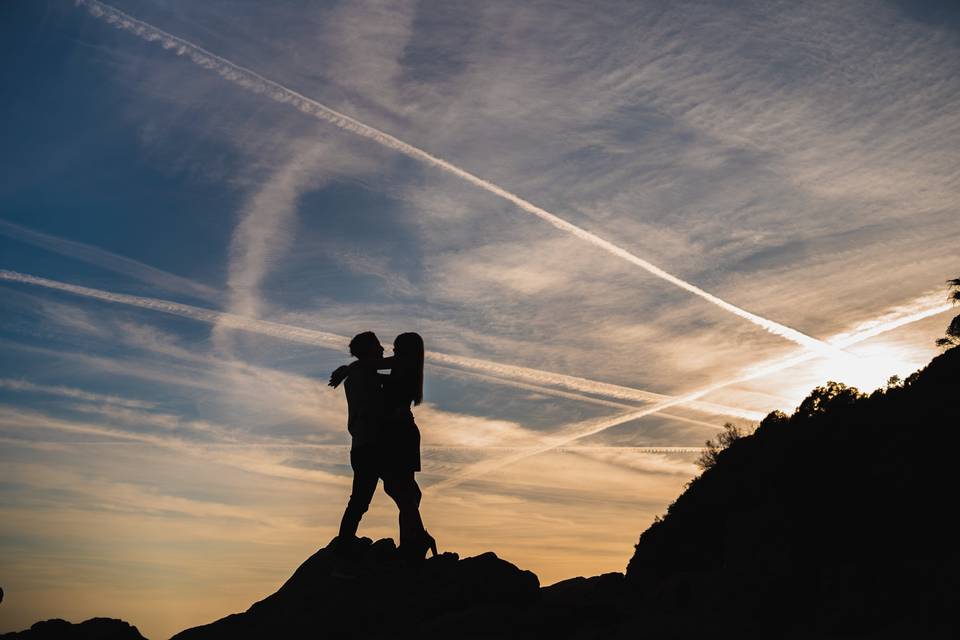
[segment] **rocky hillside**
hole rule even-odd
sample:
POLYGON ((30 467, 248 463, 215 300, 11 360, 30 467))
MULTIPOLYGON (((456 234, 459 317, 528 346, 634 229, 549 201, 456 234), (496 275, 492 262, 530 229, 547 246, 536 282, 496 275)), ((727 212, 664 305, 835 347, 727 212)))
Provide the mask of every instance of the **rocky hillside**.
POLYGON ((746 634, 803 637, 919 637, 953 637, 960 604, 960 550, 957 526, 951 522, 957 498, 956 463, 960 430, 960 349, 955 348, 934 359, 925 370, 868 397, 833 383, 815 390, 792 416, 771 413, 752 435, 733 441, 669 508, 667 514, 642 534, 626 575, 639 605, 657 619, 656 611, 673 614, 687 632, 709 632, 723 626, 746 634))
POLYGON ((83 622, 75 624, 61 619, 54 619, 35 623, 27 630, 0 635, 5 640, 146 640, 139 632, 137 628, 121 620, 106 618, 92 618, 83 622))
POLYGON ((439 629, 464 628, 466 637, 484 630, 492 632, 509 624, 538 599, 540 582, 532 572, 522 570, 490 553, 462 560, 455 553, 445 553, 414 568, 407 567, 401 560, 391 539, 374 542, 364 538, 359 540, 349 556, 338 555, 329 545, 311 556, 276 593, 253 605, 247 611, 176 634, 175 640, 318 637, 323 638, 390 638, 399 634, 433 637, 439 629))

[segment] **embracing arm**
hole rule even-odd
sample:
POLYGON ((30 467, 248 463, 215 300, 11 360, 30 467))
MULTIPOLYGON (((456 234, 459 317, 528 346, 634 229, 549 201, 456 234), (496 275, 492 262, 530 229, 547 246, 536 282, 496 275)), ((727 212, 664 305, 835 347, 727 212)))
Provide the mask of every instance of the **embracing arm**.
MULTIPOLYGON (((334 388, 338 387, 344 380, 361 366, 366 366, 367 363, 360 364, 360 361, 354 361, 347 365, 342 365, 332 372, 329 380, 328 385, 334 388)), ((380 358, 369 363, 378 370, 387 369, 392 369, 393 365, 394 357, 380 358)))
POLYGON ((328 383, 328 386, 336 388, 350 375, 350 365, 342 365, 333 371, 330 376, 328 383))

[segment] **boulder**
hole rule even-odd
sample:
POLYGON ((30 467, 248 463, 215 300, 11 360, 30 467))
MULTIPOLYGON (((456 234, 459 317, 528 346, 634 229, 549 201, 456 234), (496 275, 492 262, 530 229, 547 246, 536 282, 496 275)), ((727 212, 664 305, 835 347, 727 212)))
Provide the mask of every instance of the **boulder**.
POLYGON ((384 638, 402 635, 465 637, 477 630, 476 620, 501 620, 530 606, 539 598, 539 581, 535 575, 499 558, 492 552, 462 559, 455 553, 445 553, 412 566, 405 562, 390 538, 375 542, 361 537, 349 549, 337 550, 333 543, 321 549, 303 563, 277 592, 254 604, 246 611, 177 634, 174 640, 201 640, 236 638, 290 637, 384 638))

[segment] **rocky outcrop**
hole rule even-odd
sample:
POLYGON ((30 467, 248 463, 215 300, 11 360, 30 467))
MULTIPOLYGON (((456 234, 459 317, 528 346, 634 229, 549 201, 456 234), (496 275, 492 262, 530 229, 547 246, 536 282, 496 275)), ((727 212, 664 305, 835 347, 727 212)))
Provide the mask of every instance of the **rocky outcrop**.
POLYGON ((92 618, 83 622, 76 624, 60 619, 53 619, 35 623, 27 630, 4 634, 0 634, 0 639, 7 640, 146 640, 139 632, 137 628, 119 619, 103 618, 92 618))
POLYGON ((245 612, 231 615, 210 624, 186 630, 174 636, 175 640, 198 640, 282 637, 353 638, 392 638, 400 636, 439 637, 470 637, 485 628, 504 628, 539 598, 539 581, 533 573, 519 569, 490 552, 478 556, 461 559, 455 553, 445 553, 412 567, 404 563, 391 539, 374 542, 364 538, 358 540, 349 553, 337 553, 331 545, 320 550, 303 563, 277 592, 254 604, 245 612))

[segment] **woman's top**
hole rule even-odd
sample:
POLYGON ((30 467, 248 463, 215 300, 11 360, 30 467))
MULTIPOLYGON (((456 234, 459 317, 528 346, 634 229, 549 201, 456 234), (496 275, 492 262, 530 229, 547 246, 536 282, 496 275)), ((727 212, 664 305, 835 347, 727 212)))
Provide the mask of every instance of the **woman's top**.
POLYGON ((405 470, 420 471, 420 434, 411 410, 411 405, 416 394, 416 381, 401 369, 394 369, 390 375, 382 376, 383 381, 384 401, 383 442, 389 450, 389 458, 393 461, 393 465, 405 470))
POLYGON ((391 374, 383 376, 384 406, 389 419, 392 414, 399 418, 408 416, 412 421, 412 414, 410 408, 414 401, 417 391, 416 387, 417 383, 413 376, 403 369, 397 367, 391 370, 391 374))

